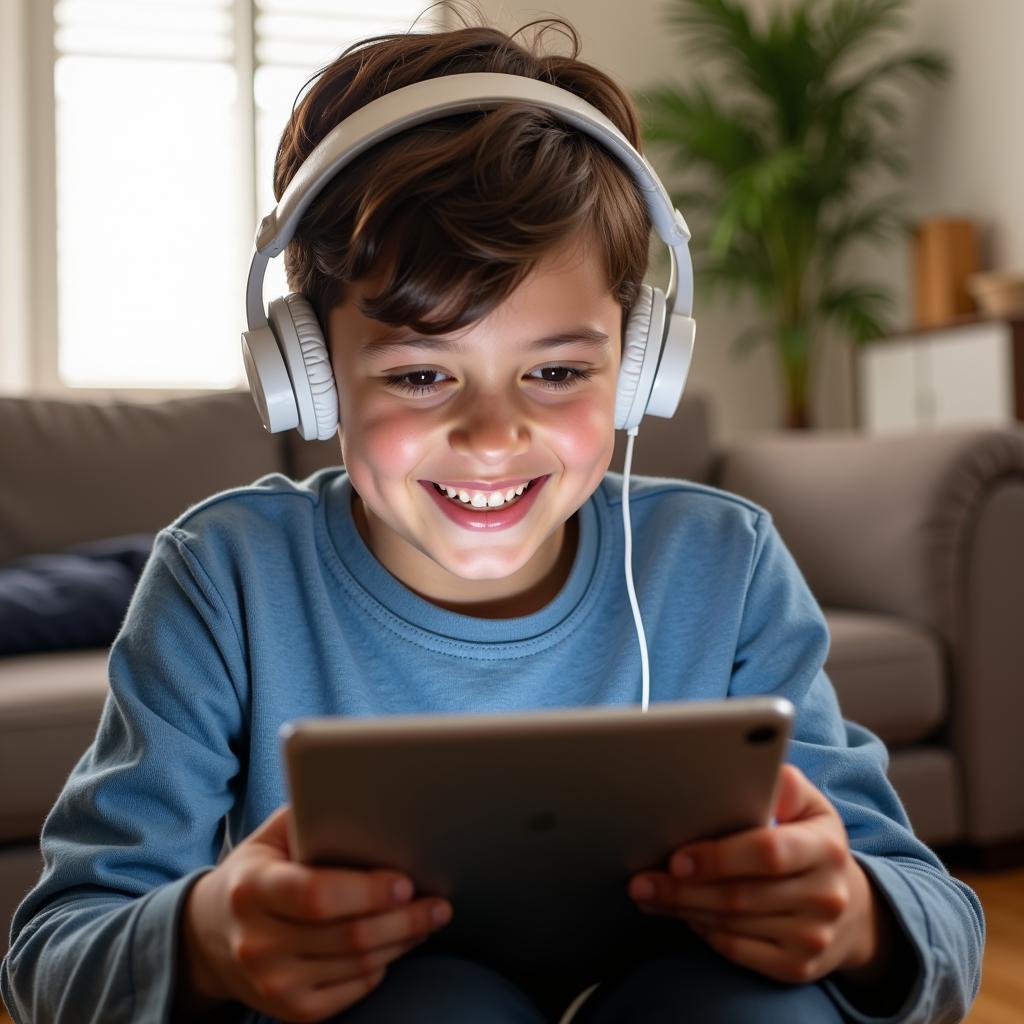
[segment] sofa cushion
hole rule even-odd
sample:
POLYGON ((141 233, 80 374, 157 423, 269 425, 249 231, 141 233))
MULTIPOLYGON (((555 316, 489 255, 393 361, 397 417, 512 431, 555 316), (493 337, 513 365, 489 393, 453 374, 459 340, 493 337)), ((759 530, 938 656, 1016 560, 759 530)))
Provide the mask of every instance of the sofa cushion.
POLYGON ((911 743, 923 739, 944 722, 947 702, 944 681, 942 652, 936 636, 926 629, 893 617, 846 610, 824 609, 831 636, 831 646, 825 668, 836 689, 843 715, 875 732, 887 744, 911 743))
POLYGON ((953 843, 963 834, 964 814, 960 771, 956 757, 950 749, 939 746, 918 745, 898 748, 892 751, 887 773, 911 821, 915 834, 923 841, 931 845, 953 843))
POLYGON ((61 553, 25 556, 0 569, 0 655, 58 650, 109 647, 123 620, 136 583, 152 548, 154 535, 147 533, 89 543, 61 553))
POLYGON ((279 435, 269 435, 262 427, 248 391, 230 391, 149 403, 118 401, 107 402, 0 396, 0 566, 26 554, 60 551, 82 541, 159 530, 192 504, 220 490, 249 483, 272 471, 284 471, 284 445, 279 435))
POLYGON ((108 687, 106 648, 88 651, 22 655, 0 659, 0 843, 36 836, 72 768, 93 740, 108 687))

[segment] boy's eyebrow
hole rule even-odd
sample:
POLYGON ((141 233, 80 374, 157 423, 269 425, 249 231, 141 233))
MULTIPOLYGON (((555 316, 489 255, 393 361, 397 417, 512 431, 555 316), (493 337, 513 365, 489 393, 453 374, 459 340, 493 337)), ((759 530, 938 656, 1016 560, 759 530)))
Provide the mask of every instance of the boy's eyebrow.
MULTIPOLYGON (((440 337, 416 335, 406 338, 380 339, 364 343, 360 350, 360 357, 365 358, 373 358, 394 348, 413 348, 431 350, 443 350, 463 353, 468 349, 464 344, 440 337)), ((608 335, 599 330, 585 326, 581 326, 535 340, 527 347, 531 349, 551 348, 567 344, 582 343, 600 348, 605 347, 608 341, 608 335)))

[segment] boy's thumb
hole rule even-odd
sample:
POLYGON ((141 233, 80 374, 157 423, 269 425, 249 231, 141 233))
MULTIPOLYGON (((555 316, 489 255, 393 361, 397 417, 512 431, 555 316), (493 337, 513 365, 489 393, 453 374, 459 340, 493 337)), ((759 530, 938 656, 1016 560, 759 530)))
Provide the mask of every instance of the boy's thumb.
POLYGON ((290 846, 289 833, 291 821, 291 804, 284 803, 273 812, 247 837, 246 842, 256 842, 273 847, 290 857, 290 846))
POLYGON ((774 817, 778 823, 789 822, 809 817, 819 811, 818 793, 816 789, 796 766, 784 762, 780 769, 775 804, 774 817))

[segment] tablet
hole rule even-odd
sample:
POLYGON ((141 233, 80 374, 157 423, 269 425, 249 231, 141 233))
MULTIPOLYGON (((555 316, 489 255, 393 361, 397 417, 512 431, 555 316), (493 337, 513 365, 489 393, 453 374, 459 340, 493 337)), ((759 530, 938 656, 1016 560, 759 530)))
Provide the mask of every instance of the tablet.
POLYGON ((671 851, 683 843, 770 823, 776 784, 795 709, 785 698, 762 697, 654 703, 643 713, 637 706, 591 707, 482 715, 478 714, 311 718, 289 722, 280 730, 293 815, 292 856, 306 864, 395 869, 409 874, 419 895, 444 895, 453 904, 453 920, 419 948, 470 956, 525 984, 555 973, 560 979, 597 980, 621 957, 663 927, 662 919, 638 911, 627 895, 628 880, 637 870, 665 868, 671 851))

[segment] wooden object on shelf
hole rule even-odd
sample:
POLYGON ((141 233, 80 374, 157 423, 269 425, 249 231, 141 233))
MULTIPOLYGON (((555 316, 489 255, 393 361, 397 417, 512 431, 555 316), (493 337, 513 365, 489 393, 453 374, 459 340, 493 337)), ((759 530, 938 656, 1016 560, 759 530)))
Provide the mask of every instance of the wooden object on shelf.
POLYGON ((914 306, 915 327, 927 327, 945 324, 957 317, 975 312, 977 306, 967 288, 967 279, 979 270, 978 237, 976 225, 967 219, 935 218, 923 221, 916 226, 914 233, 913 256, 914 306))
POLYGON ((967 285, 977 304, 981 314, 988 317, 1013 319, 1024 316, 1024 273, 1007 271, 974 274, 968 280, 967 285))
POLYGON ((1019 426, 1024 420, 1024 318, 1001 319, 969 315, 926 328, 916 327, 872 342, 858 349, 854 382, 858 429, 875 434, 969 426, 1019 426))

